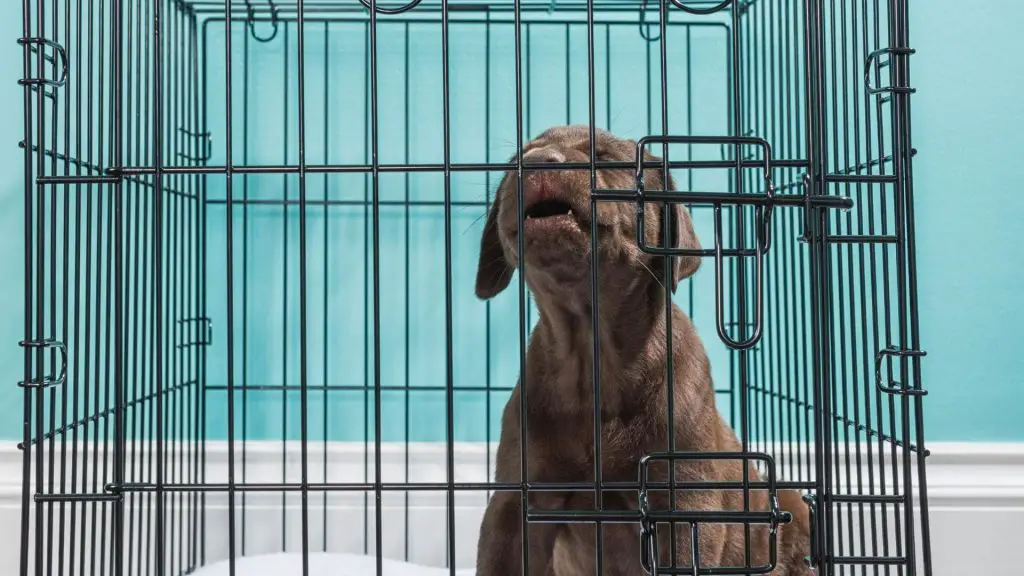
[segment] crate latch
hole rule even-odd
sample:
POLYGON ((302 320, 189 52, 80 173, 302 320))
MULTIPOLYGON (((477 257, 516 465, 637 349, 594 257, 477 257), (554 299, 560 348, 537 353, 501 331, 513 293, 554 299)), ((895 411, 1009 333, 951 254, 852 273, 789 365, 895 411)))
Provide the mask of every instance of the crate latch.
POLYGON ((925 396, 928 392, 924 389, 908 387, 900 382, 894 381, 887 385, 883 384, 883 377, 881 371, 883 362, 886 357, 892 358, 893 357, 901 358, 912 357, 923 357, 927 354, 924 350, 904 349, 890 346, 879 351, 876 355, 875 360, 876 382, 877 389, 883 393, 910 396, 925 396))
MULTIPOLYGON (((728 574, 744 573, 757 574, 773 573, 777 565, 777 538, 779 525, 792 522, 792 513, 780 509, 777 497, 777 483, 773 458, 767 454, 751 452, 665 452, 650 454, 640 459, 638 501, 640 517, 641 566, 649 576, 686 576, 728 574), (759 461, 765 464, 767 481, 751 479, 747 489, 767 490, 769 509, 765 511, 669 510, 652 510, 649 492, 652 488, 648 470, 651 461, 665 461, 670 475, 676 462, 681 460, 741 460, 745 469, 750 461, 759 461), (699 545, 700 525, 705 523, 767 525, 769 529, 769 558, 766 565, 745 568, 733 567, 700 567, 699 545), (659 554, 656 523, 678 524, 685 523, 690 525, 691 539, 690 554, 691 562, 690 566, 677 567, 673 561, 667 566, 659 565, 659 554)), ((676 482, 675 490, 709 490, 702 482, 699 489, 690 482, 676 482)), ((660 481, 656 489, 671 489, 671 483, 660 481)), ((732 483, 720 489, 734 490, 732 483)))
POLYGON ((865 85, 869 94, 874 95, 885 93, 912 94, 917 90, 909 86, 896 85, 877 87, 873 86, 871 80, 871 75, 874 71, 876 73, 883 67, 891 66, 891 59, 894 57, 908 57, 916 53, 915 49, 904 47, 897 48, 893 47, 889 47, 876 50, 872 52, 867 56, 865 64, 864 79, 865 85), (886 54, 890 55, 890 60, 882 61, 880 57, 886 54))
POLYGON ((42 340, 24 340, 19 342, 20 347, 34 349, 55 349, 59 351, 60 355, 60 366, 59 373, 56 377, 52 376, 47 376, 37 380, 33 380, 19 381, 18 386, 25 388, 32 388, 43 389, 64 384, 66 380, 67 360, 67 351, 64 343, 53 339, 46 339, 42 340))

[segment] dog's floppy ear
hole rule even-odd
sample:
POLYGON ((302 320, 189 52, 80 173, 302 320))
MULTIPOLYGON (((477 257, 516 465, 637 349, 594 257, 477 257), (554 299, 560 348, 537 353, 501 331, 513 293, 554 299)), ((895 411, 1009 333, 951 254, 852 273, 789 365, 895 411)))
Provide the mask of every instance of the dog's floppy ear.
MULTIPOLYGON (((680 203, 671 204, 669 221, 661 223, 661 231, 667 232, 668 242, 671 247, 686 249, 700 249, 701 245, 694 228, 691 217, 684 204, 680 203)), ((698 255, 673 256, 675 264, 672 276, 665 285, 674 292, 681 281, 693 275, 700 267, 701 259, 698 255)), ((664 188, 665 191, 677 191, 674 180, 669 172, 664 188)), ((662 169, 654 169, 655 181, 660 183, 662 179, 662 169)), ((647 160, 660 161, 661 159, 646 152, 647 160)), ((664 213, 663 205, 659 205, 659 218, 664 213)))
POLYGON ((485 223, 482 235, 476 278, 475 291, 478 298, 485 300, 494 297, 507 287, 512 277, 514 269, 507 260, 502 247, 498 229, 498 218, 501 205, 501 197, 507 179, 507 175, 499 185, 485 223))
MULTIPOLYGON (((675 238, 675 246, 679 248, 692 249, 700 249, 701 245, 694 228, 690 213, 684 204, 680 203, 673 206, 676 216, 670 226, 675 228, 670 238, 675 238)), ((674 276, 671 282, 671 288, 673 292, 681 281, 690 277, 699 269, 701 262, 701 257, 693 255, 675 256, 675 264, 674 276)), ((670 175, 669 180, 670 189, 674 190, 674 184, 670 175)))

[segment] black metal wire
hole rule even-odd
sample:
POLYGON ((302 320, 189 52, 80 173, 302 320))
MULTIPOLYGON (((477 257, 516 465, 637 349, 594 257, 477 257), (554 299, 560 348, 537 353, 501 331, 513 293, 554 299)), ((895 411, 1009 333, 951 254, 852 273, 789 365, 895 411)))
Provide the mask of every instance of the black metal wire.
MULTIPOLYGON (((452 218, 451 145, 449 53, 449 16, 447 0, 442 0, 442 112, 443 134, 444 188, 445 280, 445 311, 446 315, 445 334, 446 363, 445 367, 446 389, 446 433, 447 519, 447 561, 451 576, 455 576, 456 565, 455 520, 455 472, 454 455, 455 427, 453 337, 453 321, 452 218)), ((415 7, 419 0, 414 0, 407 5, 407 10, 415 7)), ((528 539, 523 546, 528 547, 528 539)))
POLYGON ((381 485, 382 481, 381 444, 382 429, 381 418, 382 410, 381 401, 380 284, 380 240, 379 169, 378 106, 377 11, 376 0, 370 0, 370 15, 368 39, 369 45, 369 61, 370 135, 370 151, 372 164, 371 181, 371 193, 373 202, 372 231, 373 321, 372 327, 374 336, 373 351, 374 399, 374 431, 375 541, 376 572, 378 576, 383 575, 383 522, 381 485))
MULTIPOLYGON (((670 295, 666 293, 665 304, 665 326, 666 348, 669 352, 666 356, 665 377, 666 386, 668 433, 668 452, 676 452, 674 358, 672 318, 674 306, 670 295)), ((659 25, 660 75, 659 73, 661 125, 662 136, 667 138, 669 134, 668 117, 668 74, 667 5, 660 1, 659 25)), ((668 232, 670 225, 676 230, 675 234, 679 234, 679 222, 669 224, 675 220, 670 216, 675 208, 666 202, 662 205, 661 234, 665 251, 675 247, 670 244, 673 235, 668 232)), ((678 525, 673 522, 670 529, 670 566, 677 569, 678 549, 678 525)), ((674 463, 669 462, 670 499, 669 504, 671 510, 675 510, 677 497, 676 486, 677 475, 674 463)), ((669 156, 669 148, 666 141, 662 146, 661 156, 663 163, 661 179, 667 185, 670 175, 668 166, 669 156)), ((673 256, 664 256, 662 260, 662 278, 673 278, 675 263, 673 256)), ((699 573, 696 534, 698 524, 694 523, 691 526, 691 547, 695 551, 690 565, 699 573)), ((638 221, 638 240, 643 237, 641 221, 638 221)), ((637 157, 638 163, 642 162, 643 155, 638 145, 637 157)), ((655 553, 650 561, 656 565, 659 559, 655 553)), ((656 537, 651 540, 656 550, 657 542, 656 537)), ((642 175, 642 170, 636 173, 642 175)))
MULTIPOLYGON (((248 461, 249 385, 248 375, 249 325, 250 310, 249 301, 249 239, 250 175, 242 175, 242 229, 241 295, 243 303, 242 316, 241 355, 242 359, 241 374, 242 385, 241 432, 241 471, 242 483, 246 482, 248 474, 248 461)), ((250 130, 250 96, 249 85, 252 78, 250 60, 250 41, 262 42, 259 36, 253 33, 250 21, 250 34, 243 36, 243 46, 244 54, 242 71, 244 88, 242 102, 245 134, 250 130)), ((240 522, 245 526, 247 518, 247 495, 242 493, 240 522)), ((242 145, 242 162, 249 164, 249 139, 244 137, 242 145)), ((247 553, 247 532, 243 528, 239 543, 242 556, 247 553)), ((230 219, 233 203, 227 203, 230 219)), ((228 389, 228 394, 232 394, 234 390, 228 389)))
MULTIPOLYGON (((234 260, 233 242, 234 238, 232 201, 234 180, 233 173, 229 163, 225 184, 225 198, 227 203, 225 228, 226 234, 225 242, 227 267, 226 271, 227 321, 227 372, 226 377, 227 389, 228 486, 235 484, 236 465, 235 454, 235 401, 234 334, 235 329, 234 284, 233 264, 234 260)), ((232 127, 233 81, 231 64, 232 60, 232 42, 225 42, 224 58, 226 75, 225 90, 225 157, 230 162, 233 157, 232 127)), ((236 576, 236 497, 234 489, 228 492, 228 529, 229 575, 236 576)), ((231 38, 231 4, 225 4, 225 37, 231 38)), ((243 418, 243 439, 245 428, 245 422, 243 418)))
POLYGON ((521 388, 519 412, 520 478, 520 499, 522 574, 530 574, 529 559, 530 538, 528 512, 529 508, 529 485, 530 479, 527 452, 529 434, 528 419, 528 393, 529 387, 527 373, 526 353, 528 345, 527 334, 528 313, 526 291, 525 245, 523 227, 525 216, 525 204, 523 184, 524 169, 523 158, 523 119, 522 36, 521 32, 522 22, 522 0, 513 0, 514 34, 514 64, 516 103, 516 151, 515 155, 517 226, 518 314, 519 333, 517 342, 519 350, 519 384, 521 388))
MULTIPOLYGON (((717 3, 707 7, 699 8, 695 5, 699 3, 685 3, 684 0, 668 0, 674 5, 685 12, 697 15, 708 15, 723 10, 733 3, 734 0, 721 0, 717 3)), ((738 14, 738 10, 733 12, 738 14)))
MULTIPOLYGON (((719 331, 729 354, 729 381, 717 384, 745 452, 771 454, 780 461, 778 487, 807 490, 816 522, 812 562, 825 574, 931 574, 921 368, 924 360, 917 311, 910 105, 913 95, 907 0, 660 1, 658 6, 613 0, 518 0, 502 3, 420 0, 379 4, 374 0, 158 0, 154 2, 23 0, 21 37, 24 99, 25 275, 23 481, 20 573, 186 574, 210 561, 211 494, 226 493, 225 541, 233 575, 238 557, 257 549, 251 491, 280 495, 282 551, 296 521, 305 575, 318 531, 325 552, 341 534, 328 512, 330 493, 363 493, 364 551, 373 539, 379 575, 392 527, 383 513, 383 493, 404 492, 405 558, 410 558, 411 493, 445 493, 447 568, 456 570, 457 497, 461 493, 520 492, 524 570, 528 570, 530 525, 537 522, 595 522, 597 571, 604 570, 604 523, 642 521, 642 511, 608 509, 608 491, 638 489, 638 483, 607 481, 602 466, 601 345, 592 346, 593 482, 539 483, 529 478, 527 442, 522 442, 520 482, 459 481, 455 454, 461 394, 483 394, 489 443, 492 403, 508 396, 516 374, 491 382, 502 351, 491 336, 506 328, 490 303, 483 307, 485 381, 463 382, 456 347, 462 326, 456 239, 459 211, 492 210, 491 173, 516 172, 517 213, 523 221, 523 175, 552 165, 523 162, 522 147, 541 125, 543 82, 565 83, 565 122, 583 96, 572 75, 577 32, 586 31, 589 159, 559 168, 588 170, 594 214, 602 202, 635 201, 637 190, 598 190, 601 169, 685 171, 680 192, 641 190, 644 201, 687 204, 695 216, 711 216, 715 233, 695 256, 716 258, 719 331), (444 210, 445 382, 417 382, 410 355, 415 220, 444 210), (636 33, 646 77, 647 141, 661 143, 662 162, 608 163, 595 158, 598 116, 610 129, 615 122, 613 77, 626 53, 612 32, 636 33), (284 301, 279 374, 252 373, 263 309, 253 289, 267 263, 254 251, 264 213, 280 219, 284 301), (333 348, 357 344, 330 320, 337 290, 327 271, 351 250, 362 250, 365 263, 363 338, 363 383, 337 377, 346 367, 333 348), (720 159, 701 157, 693 95, 704 88, 694 66, 698 31, 721 33, 728 121, 725 133, 700 136, 725 142, 720 159), (419 123, 411 74, 414 40, 435 33, 440 57, 440 162, 413 158, 410 136, 419 123), (463 58, 454 42, 470 29, 483 31, 484 151, 469 162, 453 149, 463 58), (426 483, 411 472, 413 393, 444 394, 445 480, 426 483), (387 381, 389 309, 381 293, 393 255, 384 248, 393 207, 403 220, 404 383, 387 381), (357 483, 330 477, 328 447, 338 397, 365 403, 364 479, 357 483), (404 150, 399 163, 380 156, 387 139, 383 49, 396 34, 403 38, 404 150), (269 394, 281 405, 281 480, 255 476, 256 403, 269 394), (391 393, 404 397, 405 470, 401 480, 383 479, 384 398, 391 393), (516 157, 507 163, 490 158, 505 111, 491 101, 500 69, 514 66, 516 157), (350 161, 334 151, 360 137, 349 112, 330 103, 351 89, 365 94, 363 160, 350 161), (593 510, 532 511, 533 493, 550 491, 593 495, 593 510), (251 152, 261 128, 277 116, 283 128, 280 163, 259 164, 251 152), (283 110, 268 110, 257 94, 262 65, 284 69, 283 110), (548 36, 565 42, 565 78, 540 78, 539 46, 548 36), (217 420, 226 421, 227 477, 207 478, 208 450, 217 420), (365 225, 362 247, 337 246, 329 235, 346 209, 365 225), (453 173, 480 173, 488 190, 463 197, 453 173), (437 173, 444 195, 415 196, 415 174, 437 173), (363 33, 365 54, 336 53, 331 39, 363 33), (697 189, 696 170, 726 173, 725 190, 697 189), (288 435, 298 417, 298 477, 291 476, 288 435), (317 436, 325 441, 315 478, 309 453, 317 436), (310 493, 325 508, 317 531, 310 511, 310 493), (513 62, 497 57, 502 38, 514 42, 513 62), (301 498, 298 520, 288 514, 289 491, 301 498), (255 193, 269 177, 280 184, 273 195, 255 193), (682 94, 668 88, 674 74, 686 75, 682 94), (390 174, 401 174, 401 194, 392 194, 390 174), (750 156, 750 142, 764 143, 764 156, 750 156), (210 229, 224 230, 223 240, 207 243, 210 229), (361 178, 362 191, 339 191, 361 178), (685 131, 671 133, 685 115, 685 131)), ((701 523, 724 519, 750 525, 766 518, 749 509, 749 491, 767 486, 744 475, 724 485, 667 477, 672 510, 647 514, 673 531, 670 567, 710 574, 696 548, 701 523), (732 515, 676 510, 676 489, 743 489, 745 508, 732 515)), ((526 289, 523 234, 519 234, 518 325, 521 435, 527 438, 526 347, 534 318, 526 289)), ((598 335, 601 269, 592 262, 592 331, 598 335)), ((667 278, 676 256, 666 237, 651 249, 667 278)), ((704 306, 691 284, 686 308, 698 318, 704 306)), ((672 354, 666 372, 670 413, 674 410, 672 354)), ((670 418, 668 452, 677 450, 675 422, 670 418)), ((671 301, 666 339, 673 347, 671 301)), ((596 218, 590 253, 598 254, 596 218)))
MULTIPOLYGON (((598 206, 597 199, 592 196, 590 211, 590 229, 591 307, 592 371, 592 399, 593 444, 594 508, 599 512, 604 510, 602 464, 602 435, 601 430, 603 421, 601 408, 600 363, 601 334, 600 325, 600 274, 599 269, 598 206)), ((597 174, 595 164, 597 160, 596 145, 595 39, 594 2, 590 0, 587 2, 588 82, 588 154, 590 187, 592 191, 597 189, 597 174)), ((603 574, 604 554, 604 534, 602 524, 595 526, 595 570, 597 574, 603 574)), ((524 543, 524 550, 528 549, 528 544, 524 543)))
POLYGON ((305 151, 306 141, 305 71, 306 64, 304 9, 303 0, 298 0, 297 35, 298 55, 298 159, 300 168, 299 175, 299 259, 300 372, 301 482, 303 487, 301 495, 302 550, 302 575, 308 576, 310 544, 309 539, 309 488, 308 455, 309 423, 308 376, 307 353, 308 342, 307 319, 307 220, 306 155, 305 151))

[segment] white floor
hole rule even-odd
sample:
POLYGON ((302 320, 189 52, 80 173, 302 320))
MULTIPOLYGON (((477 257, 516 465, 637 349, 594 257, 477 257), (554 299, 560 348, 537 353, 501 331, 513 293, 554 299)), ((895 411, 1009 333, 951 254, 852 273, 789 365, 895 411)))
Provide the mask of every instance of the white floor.
MULTIPOLYGON (((308 576, 365 576, 377 574, 376 556, 316 552, 309 555, 308 564, 308 576)), ((266 555, 245 557, 236 561, 235 572, 236 576, 265 576, 298 575, 302 574, 303 558, 301 553, 279 553, 266 555)), ((428 567, 396 560, 382 559, 381 576, 450 576, 450 570, 438 567, 428 567)), ((230 576, 229 562, 225 560, 202 568, 195 572, 190 576, 230 576)), ((474 569, 456 570, 456 576, 474 576, 474 569)))
MULTIPOLYGON (((1024 526, 1024 444, 932 444, 928 467, 932 554, 935 576, 1011 574, 1024 563, 1024 546, 1018 545, 1020 526, 1024 526)), ((447 571, 447 494, 440 492, 384 493, 381 509, 385 576, 443 576, 447 571)), ((373 533, 376 514, 373 494, 332 493, 326 498, 312 494, 308 504, 310 549, 328 551, 310 557, 311 576, 373 575, 376 570, 373 533)), ((240 498, 236 499, 236 526, 245 532, 244 559, 237 564, 236 576, 300 573, 302 524, 300 494, 249 493, 245 496, 244 520, 240 498)), ((10 445, 0 447, 0 565, 14 567, 19 563, 22 454, 10 445)), ((407 470, 404 444, 382 447, 382 479, 386 482, 445 482, 446 458, 443 444, 412 445, 407 470)), ((299 482, 300 447, 290 444, 283 455, 280 443, 248 444, 246 451, 246 482, 281 482, 283 471, 288 482, 299 482)), ((486 497, 483 493, 459 494, 455 496, 455 563, 458 576, 472 576, 476 540, 486 497)), ((208 494, 206 509, 206 567, 198 576, 227 576, 229 508, 225 494, 208 494)), ((328 445, 326 478, 333 482, 372 482, 373 454, 367 471, 363 443, 328 445)), ((487 448, 481 444, 459 444, 454 455, 456 482, 483 482, 488 474, 487 448)), ((835 541, 847 555, 880 554, 882 549, 872 549, 870 528, 865 529, 867 546, 860 548, 860 527, 844 517, 835 541)), ((228 473, 226 444, 207 447, 207 482, 225 482, 228 473)), ((323 447, 310 445, 309 477, 312 482, 324 481, 323 447)), ((895 554, 894 510, 888 509, 889 553, 895 554)), ((125 534, 128 548, 140 532, 137 528, 125 534)), ((236 478, 241 479, 241 452, 237 449, 236 478)), ((237 538, 236 551, 242 552, 241 537, 237 538)), ((779 470, 788 469, 780 458, 779 470)))

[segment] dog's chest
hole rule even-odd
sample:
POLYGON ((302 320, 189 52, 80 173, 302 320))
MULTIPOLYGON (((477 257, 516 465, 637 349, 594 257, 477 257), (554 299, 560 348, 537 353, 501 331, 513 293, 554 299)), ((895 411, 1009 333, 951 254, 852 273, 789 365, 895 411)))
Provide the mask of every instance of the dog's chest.
POLYGON ((636 383, 625 383, 618 374, 621 370, 602 365, 597 384, 593 377, 593 365, 589 362, 584 362, 574 356, 567 357, 556 367, 547 366, 542 370, 536 370, 529 385, 529 394, 535 398, 527 403, 562 421, 586 419, 592 424, 596 409, 605 424, 617 419, 629 420, 643 407, 636 395, 636 383))
POLYGON ((637 393, 637 386, 620 381, 621 368, 603 367, 596 392, 590 362, 584 362, 576 355, 568 355, 561 363, 545 362, 532 365, 531 378, 527 381, 528 431, 531 451, 553 468, 557 468, 564 479, 575 481, 593 480, 596 454, 600 453, 602 476, 605 480, 635 480, 639 459, 651 450, 660 428, 647 412, 645 398, 637 393), (595 428, 595 415, 600 425, 595 428))
POLYGON ((557 469, 562 479, 576 481, 592 481, 594 477, 594 465, 598 452, 601 460, 602 478, 607 481, 622 481, 635 480, 638 462, 645 452, 642 445, 643 435, 637 431, 641 423, 613 418, 601 419, 599 445, 595 443, 595 428, 592 414, 564 414, 560 417, 530 418, 528 436, 531 440, 530 448, 539 460, 545 461, 546 469, 557 469))

